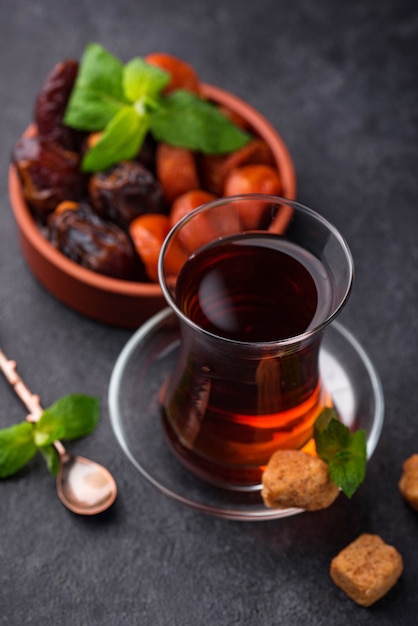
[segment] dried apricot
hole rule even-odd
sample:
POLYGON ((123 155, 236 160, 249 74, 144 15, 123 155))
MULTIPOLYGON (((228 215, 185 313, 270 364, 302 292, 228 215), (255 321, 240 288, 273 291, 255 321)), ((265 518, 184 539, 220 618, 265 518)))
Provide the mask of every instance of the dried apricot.
POLYGON ((143 214, 133 220, 129 227, 129 233, 139 256, 144 264, 147 274, 152 281, 158 282, 158 259, 161 247, 170 229, 170 222, 167 216, 159 214, 143 214))
POLYGON ((184 193, 200 187, 197 169, 194 154, 188 149, 176 147, 162 142, 158 144, 156 151, 156 173, 162 187, 166 200, 171 204, 176 198, 184 193))
MULTIPOLYGON (((188 256, 193 253, 201 247, 221 237, 229 236, 239 232, 240 226, 240 220, 239 215, 233 212, 225 212, 225 206, 221 203, 211 209, 210 215, 204 211, 199 212, 190 219, 185 221, 178 233, 178 239, 188 256)), ((170 220, 173 226, 182 218, 198 207, 209 202, 216 200, 216 196, 200 189, 181 195, 173 204, 170 214, 170 220)))
MULTIPOLYGON (((253 194, 279 195, 282 189, 281 181, 276 169, 269 165, 257 164, 249 164, 232 170, 229 174, 225 182, 224 191, 225 196, 253 194)), ((240 205, 239 210, 242 222, 245 228, 250 229, 258 227, 263 217, 264 204, 260 202, 260 205, 243 201, 240 205)))
POLYGON ((249 164, 232 170, 225 181, 224 190, 224 195, 227 196, 254 193, 258 193, 274 195, 278 195, 282 189, 281 181, 276 169, 271 166, 262 164, 249 164))
POLYGON ((216 196, 204 190, 199 189, 195 189, 179 196, 173 203, 169 216, 171 225, 173 226, 183 217, 196 208, 212 200, 216 199, 216 196))
POLYGON ((218 195, 222 195, 226 178, 233 169, 250 163, 265 164, 274 166, 275 160, 272 151, 266 142, 260 138, 254 138, 243 147, 231 153, 224 155, 201 155, 200 162, 200 173, 203 187, 212 193, 218 195))
POLYGON ((184 89, 197 94, 200 94, 200 82, 197 74, 191 65, 184 61, 172 55, 165 53, 151 53, 144 58, 146 62, 170 73, 170 81, 164 91, 165 94, 178 89, 184 89))
MULTIPOLYGON (((194 217, 192 221, 183 226, 179 233, 178 238, 188 255, 214 238, 216 238, 216 231, 204 213, 194 217)), ((216 196, 200 189, 195 189, 178 197, 173 204, 170 213, 170 220, 172 227, 183 217, 199 206, 216 199, 216 196)))

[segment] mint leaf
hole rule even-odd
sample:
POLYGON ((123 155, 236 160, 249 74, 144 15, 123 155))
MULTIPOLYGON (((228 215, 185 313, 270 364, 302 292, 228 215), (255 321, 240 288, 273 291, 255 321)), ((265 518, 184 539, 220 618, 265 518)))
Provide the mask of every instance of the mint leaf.
POLYGON ((124 105, 129 103, 125 95, 123 87, 123 64, 101 46, 93 43, 88 45, 82 57, 76 81, 69 99, 63 122, 67 125, 80 130, 91 131, 102 130, 124 105))
POLYGON ((320 455, 322 459, 328 462, 332 459, 334 455, 349 444, 350 436, 350 430, 339 420, 335 411, 329 408, 325 408, 318 417, 315 423, 315 440, 317 451, 320 455))
POLYGON ((327 463, 331 480, 350 498, 364 479, 366 470, 367 457, 366 434, 364 430, 360 430, 353 433, 341 422, 333 409, 325 408, 315 422, 314 433, 317 455, 327 463))
POLYGON ((140 117, 136 112, 132 106, 124 106, 109 123, 98 142, 87 152, 82 161, 82 170, 88 172, 93 172, 103 170, 123 160, 128 160, 134 158, 138 153, 149 127, 147 116, 140 117))
POLYGON ((59 467, 59 457, 53 445, 50 445, 39 449, 46 462, 48 469, 52 475, 56 477, 58 473, 59 467))
POLYGON ((334 457, 329 461, 329 473, 332 481, 340 487, 350 499, 357 488, 364 480, 366 467, 366 440, 364 431, 357 431, 351 436, 349 444, 346 448, 336 453, 334 457))
POLYGON ((168 73, 155 66, 149 64, 139 57, 133 59, 124 67, 123 76, 123 85, 125 95, 129 101, 134 103, 139 100, 157 97, 159 93, 168 83, 170 78, 168 73))
POLYGON ((56 428, 56 433, 60 432, 60 436, 55 438, 66 439, 73 439, 85 436, 92 432, 98 424, 100 413, 99 399, 81 394, 73 394, 65 396, 57 401, 50 407, 44 411, 39 421, 35 425, 36 434, 48 432, 51 440, 51 431, 48 425, 53 424, 56 428), (58 428, 63 428, 59 432, 58 428))
POLYGON ((227 119, 214 105, 185 90, 178 90, 159 100, 159 105, 157 109, 150 112, 150 125, 152 134, 157 141, 162 141, 177 146, 210 154, 220 154, 234 151, 249 142, 249 135, 241 130, 227 119))
POLYGON ((0 478, 4 478, 12 475, 24 466, 37 452, 37 448, 34 442, 33 433, 33 425, 27 422, 23 422, 0 430, 0 478))
POLYGON ((42 414, 40 418, 33 426, 33 431, 34 441, 37 447, 42 447, 50 445, 56 440, 64 437, 66 430, 61 418, 59 414, 47 409, 42 414))

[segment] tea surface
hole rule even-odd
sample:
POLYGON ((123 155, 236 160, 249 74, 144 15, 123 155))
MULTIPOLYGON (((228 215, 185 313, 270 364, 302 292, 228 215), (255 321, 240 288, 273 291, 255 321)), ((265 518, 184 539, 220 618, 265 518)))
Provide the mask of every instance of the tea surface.
POLYGON ((177 281, 176 294, 177 303, 186 316, 203 329, 222 337, 244 342, 258 342, 275 341, 301 335, 321 316, 325 319, 329 302, 330 285, 327 273, 319 261, 304 250, 275 236, 261 234, 252 236, 241 235, 208 245, 191 257, 182 268, 177 281))

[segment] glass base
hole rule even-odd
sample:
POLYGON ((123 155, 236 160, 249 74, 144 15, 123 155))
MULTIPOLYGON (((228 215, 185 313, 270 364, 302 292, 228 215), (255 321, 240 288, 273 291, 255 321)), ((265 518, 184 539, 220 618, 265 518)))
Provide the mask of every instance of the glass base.
MULTIPOLYGON (((196 510, 230 519, 250 521, 276 519, 300 513, 301 509, 269 509, 263 504, 259 486, 250 491, 237 491, 210 485, 196 477, 181 464, 167 444, 160 413, 159 396, 162 385, 175 365, 179 343, 179 331, 176 317, 170 309, 165 309, 150 319, 132 336, 117 359, 111 377, 109 389, 109 407, 112 426, 119 444, 126 455, 143 477, 163 494, 196 510)), ((365 428, 367 436, 367 452, 369 459, 376 448, 383 425, 384 407, 383 394, 379 378, 366 353, 351 333, 335 321, 325 332, 320 351, 320 370, 324 383, 343 422, 352 430, 365 428)))

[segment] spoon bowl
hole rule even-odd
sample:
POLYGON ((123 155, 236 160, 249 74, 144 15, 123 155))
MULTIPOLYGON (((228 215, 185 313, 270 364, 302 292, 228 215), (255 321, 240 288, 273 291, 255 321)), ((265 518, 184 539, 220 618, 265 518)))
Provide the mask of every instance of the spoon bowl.
POLYGON ((117 493, 116 483, 107 469, 101 465, 87 458, 70 454, 58 440, 54 445, 58 453, 60 462, 56 480, 57 494, 62 503, 70 510, 77 514, 86 515, 94 515, 102 512, 109 508, 115 500, 117 493))

